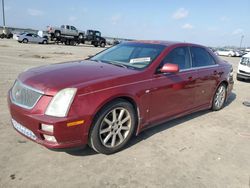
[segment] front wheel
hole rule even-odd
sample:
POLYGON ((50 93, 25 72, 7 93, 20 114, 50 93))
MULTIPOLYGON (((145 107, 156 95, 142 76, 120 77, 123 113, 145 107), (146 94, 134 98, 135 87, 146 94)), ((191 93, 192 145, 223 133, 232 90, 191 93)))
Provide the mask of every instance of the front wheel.
POLYGON ((101 42, 100 45, 100 47, 104 48, 105 47, 105 43, 103 42, 101 42))
POLYGON ((25 38, 21 41, 24 43, 28 43, 28 39, 25 38))
POLYGON ((96 120, 90 132, 89 139, 89 144, 96 152, 106 154, 111 154, 116 152, 120 150, 125 146, 132 136, 135 128, 136 122, 136 117, 134 107, 129 103, 123 100, 117 100, 111 103, 110 103, 102 109, 100 113, 97 114, 96 120))
POLYGON ((225 84, 221 84, 217 89, 215 94, 213 100, 212 110, 217 111, 223 108, 226 98, 227 91, 226 91, 227 89, 225 84))

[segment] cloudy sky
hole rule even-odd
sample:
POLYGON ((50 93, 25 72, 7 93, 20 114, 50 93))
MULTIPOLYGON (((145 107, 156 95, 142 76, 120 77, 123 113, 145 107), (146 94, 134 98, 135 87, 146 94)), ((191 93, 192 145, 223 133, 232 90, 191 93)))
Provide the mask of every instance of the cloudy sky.
MULTIPOLYGON (((82 30, 95 29, 102 31, 104 36, 121 37, 135 39, 154 39, 193 42, 211 46, 217 46, 232 45, 239 46, 242 35, 243 37, 243 46, 250 46, 250 0, 241 0, 235 1, 227 0, 206 0, 191 0, 187 1, 183 0, 97 0, 72 0, 68 1, 50 0, 37 1, 33 0, 5 0, 6 18, 6 26, 27 27, 37 29, 46 29, 46 26, 51 25, 59 26, 63 24, 71 24, 82 30)), ((2 14, 0 23, 2 26, 2 14)))

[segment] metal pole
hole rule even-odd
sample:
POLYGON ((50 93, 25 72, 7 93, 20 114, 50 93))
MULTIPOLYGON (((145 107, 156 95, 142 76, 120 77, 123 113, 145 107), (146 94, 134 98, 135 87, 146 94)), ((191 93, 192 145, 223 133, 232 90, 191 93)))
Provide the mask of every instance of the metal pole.
POLYGON ((2 7, 3 21, 3 28, 5 28, 5 15, 4 4, 4 0, 2 0, 2 7))
POLYGON ((241 37, 240 45, 240 49, 241 49, 242 43, 244 36, 243 34, 241 37))

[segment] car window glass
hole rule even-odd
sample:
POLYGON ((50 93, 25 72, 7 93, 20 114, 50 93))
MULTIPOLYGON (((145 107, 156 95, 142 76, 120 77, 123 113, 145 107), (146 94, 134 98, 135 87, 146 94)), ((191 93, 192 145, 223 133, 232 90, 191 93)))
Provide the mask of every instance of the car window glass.
POLYGON ((25 36, 27 36, 31 37, 32 35, 33 34, 28 34, 25 36))
POLYGON ((190 57, 188 47, 178 47, 174 49, 162 60, 161 66, 162 66, 167 63, 177 64, 178 65, 180 70, 185 69, 191 68, 190 59, 190 57))
POLYGON ((64 28, 64 25, 62 25, 61 28, 64 28))
POLYGON ((66 29, 70 29, 70 28, 67 24, 66 29))
POLYGON ((193 67, 199 67, 213 65, 215 64, 215 62, 211 55, 203 48, 197 47, 191 47, 192 64, 193 67))
POLYGON ((77 29, 73 26, 71 26, 71 30, 75 30, 77 29))

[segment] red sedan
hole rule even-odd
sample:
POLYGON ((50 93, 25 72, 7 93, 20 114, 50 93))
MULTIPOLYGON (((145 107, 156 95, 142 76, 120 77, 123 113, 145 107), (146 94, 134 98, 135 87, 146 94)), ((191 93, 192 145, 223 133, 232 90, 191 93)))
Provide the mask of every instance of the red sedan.
POLYGON ((208 48, 194 44, 153 41, 136 41, 117 45, 101 52, 88 60, 56 64, 32 69, 20 74, 9 92, 8 102, 14 128, 23 135, 30 139, 51 149, 59 149, 85 146, 89 144, 95 151, 106 154, 110 154, 121 150, 134 134, 138 134, 143 130, 157 124, 204 109, 221 110, 233 87, 232 66, 219 58, 208 48))

